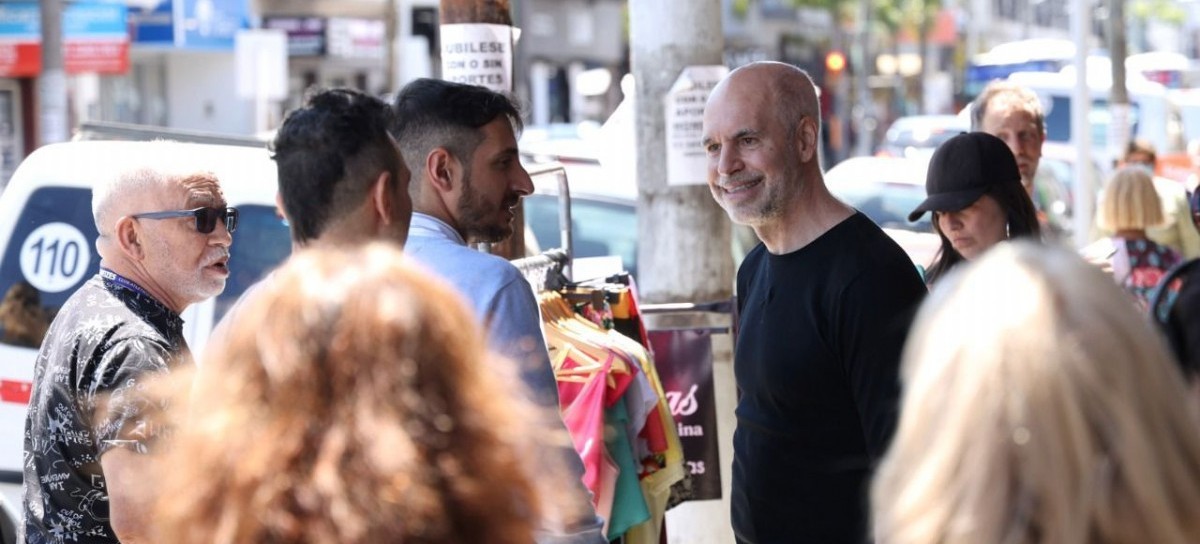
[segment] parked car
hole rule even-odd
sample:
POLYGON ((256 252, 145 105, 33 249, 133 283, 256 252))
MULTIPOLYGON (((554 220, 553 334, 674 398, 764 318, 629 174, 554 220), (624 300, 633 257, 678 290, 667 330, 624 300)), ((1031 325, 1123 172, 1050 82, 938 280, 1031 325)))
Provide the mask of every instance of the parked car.
POLYGON ((926 198, 925 181, 928 158, 854 157, 841 162, 825 173, 825 184, 835 196, 857 209, 877 224, 903 248, 916 265, 928 266, 940 246, 940 239, 933 231, 930 214, 926 214, 915 223, 907 222, 907 215, 926 198))
MULTIPOLYGON (((569 188, 573 258, 580 259, 616 257, 621 261, 615 266, 636 275, 638 230, 636 214, 637 190, 635 181, 617 179, 606 172, 598 161, 578 158, 541 156, 541 160, 556 159, 564 168, 569 188)), ((526 245, 533 252, 561 246, 560 211, 560 194, 557 176, 547 172, 547 175, 533 175, 535 192, 524 199, 525 222, 528 232, 526 245)), ((538 164, 547 164, 543 162, 532 162, 528 165, 531 172, 539 170, 538 164)))
MULTIPOLYGON (((99 257, 93 249, 97 234, 91 211, 91 192, 93 184, 116 173, 131 156, 144 152, 143 143, 119 141, 87 141, 49 145, 38 149, 19 165, 0 199, 0 296, 13 292, 24 292, 24 297, 12 297, 35 305, 22 314, 39 317, 39 323, 0 323, 0 491, 13 505, 19 505, 26 407, 31 395, 34 362, 41 338, 15 333, 18 328, 45 327, 66 300, 84 281, 98 273, 99 257)), ((229 264, 230 274, 223 294, 187 309, 183 314, 185 338, 195 353, 201 352, 212 327, 245 289, 287 256, 292 248, 288 228, 275 212, 276 170, 266 149, 189 143, 189 159, 218 175, 229 205, 239 208, 239 227, 234 237, 229 264)))
POLYGON ((917 115, 897 118, 889 127, 877 153, 881 157, 919 158, 928 159, 939 145, 955 135, 970 130, 970 123, 966 117, 951 115, 917 115))

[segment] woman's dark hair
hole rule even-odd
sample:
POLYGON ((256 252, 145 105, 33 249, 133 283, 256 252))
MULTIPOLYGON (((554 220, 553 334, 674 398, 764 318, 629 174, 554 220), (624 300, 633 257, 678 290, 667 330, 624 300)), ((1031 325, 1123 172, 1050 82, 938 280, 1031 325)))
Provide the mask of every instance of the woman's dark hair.
MULTIPOLYGON (((985 195, 993 198, 1005 214, 1009 239, 1028 237, 1041 241, 1041 229, 1033 202, 1023 186, 1018 180, 994 185, 985 195)), ((940 229, 938 218, 938 212, 934 212, 932 224, 941 241, 941 246, 926 274, 926 283, 932 285, 957 265, 965 259, 960 253, 955 250, 947 237, 940 229)))

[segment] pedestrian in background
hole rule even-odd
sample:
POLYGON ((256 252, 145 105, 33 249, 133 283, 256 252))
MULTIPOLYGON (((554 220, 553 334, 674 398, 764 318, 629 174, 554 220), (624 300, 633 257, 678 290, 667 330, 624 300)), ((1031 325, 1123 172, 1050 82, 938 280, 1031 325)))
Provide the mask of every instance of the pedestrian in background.
MULTIPOLYGON (((1152 181, 1152 186, 1159 200, 1161 221, 1146 228, 1146 237, 1158 244, 1171 248, 1183 258, 1188 259, 1200 257, 1200 232, 1190 219, 1191 215, 1187 191, 1182 183, 1156 175, 1157 155, 1153 144, 1143 139, 1130 141, 1119 165, 1141 169, 1152 181)), ((1113 227, 1099 224, 1099 215, 1097 221, 1097 236, 1110 236, 1114 234, 1113 227)), ((1102 201, 1099 206, 1104 206, 1102 201)))
POLYGON ((867 486, 874 464, 885 449, 895 425, 900 353, 912 314, 926 291, 914 266, 905 253, 867 217, 833 197, 826 188, 818 161, 820 118, 814 84, 806 72, 781 62, 755 62, 734 70, 714 88, 704 110, 702 142, 708 157, 708 183, 714 199, 735 223, 750 225, 763 242, 750 252, 738 270, 737 285, 739 328, 734 367, 740 398, 737 405, 731 502, 733 527, 738 542, 862 542, 867 535, 867 486))
POLYGON ((1024 237, 1040 239, 1041 230, 1033 204, 1021 183, 1021 172, 1008 147, 998 138, 982 131, 956 135, 937 148, 929 163, 926 183, 927 197, 908 217, 909 221, 915 221, 928 211, 934 214, 933 226, 941 241, 941 246, 927 272, 926 281, 932 286, 962 261, 975 259, 1001 241, 1024 237))
POLYGON ((145 382, 155 376, 193 366, 180 315, 189 306, 222 293, 228 276, 229 249, 238 218, 236 209, 227 207, 218 179, 191 160, 184 144, 154 141, 112 161, 130 166, 92 189, 92 211, 99 236, 95 244, 100 257, 100 272, 69 297, 52 322, 37 357, 24 441, 24 542, 31 544, 70 542, 87 543, 148 542, 153 501, 180 488, 163 487, 148 471, 148 463, 171 431, 159 417, 163 404, 145 396, 145 382))
POLYGON ((1069 250, 1016 241, 995 250, 935 287, 921 310, 905 351, 903 370, 904 393, 899 429, 873 484, 873 515, 877 541, 890 544, 951 544, 1006 543, 1108 544, 1145 542, 1179 544, 1200 542, 1200 427, 1160 336, 1130 306, 1110 279, 1069 250))
MULTIPOLYGON (((529 428, 531 410, 520 393, 517 379, 479 370, 493 364, 470 313, 450 287, 424 273, 394 245, 380 242, 364 246, 304 250, 292 256, 236 315, 223 342, 210 346, 192 391, 197 401, 159 473, 162 487, 178 491, 158 503, 155 542, 186 544, 414 543, 441 544, 480 542, 529 544, 544 505, 531 480, 532 454, 541 443, 529 428)), ((557 468, 542 464, 536 470, 553 475, 557 468)))
POLYGON ((1164 224, 1165 218, 1160 201, 1150 174, 1140 167, 1127 166, 1117 170, 1106 184, 1100 201, 1096 220, 1099 227, 1112 235, 1094 242, 1080 251, 1086 259, 1110 272, 1114 280, 1133 296, 1138 306, 1144 313, 1149 311, 1149 299, 1152 292, 1169 270, 1183 260, 1174 249, 1154 241, 1148 235, 1149 230, 1164 224))

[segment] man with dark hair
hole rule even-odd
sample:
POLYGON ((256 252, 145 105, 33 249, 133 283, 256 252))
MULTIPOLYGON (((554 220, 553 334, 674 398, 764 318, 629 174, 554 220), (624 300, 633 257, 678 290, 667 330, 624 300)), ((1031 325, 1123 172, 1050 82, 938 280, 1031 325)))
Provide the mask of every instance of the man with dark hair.
MULTIPOLYGON (((557 387, 543 335, 538 307, 531 286, 513 265, 503 258, 472 250, 467 243, 502 241, 513 234, 514 207, 533 190, 532 180, 520 162, 516 134, 522 127, 518 105, 506 96, 481 87, 430 79, 419 79, 405 86, 396 97, 392 133, 399 144, 404 161, 415 177, 410 189, 414 209, 406 253, 451 283, 464 296, 488 331, 488 346, 517 364, 522 378, 537 403, 554 411, 553 425, 566 433, 558 414, 557 387)), ((572 473, 569 496, 578 499, 562 528, 546 528, 558 534, 539 538, 539 542, 604 542, 600 525, 580 479, 584 467, 574 450, 562 452, 572 473)))
POLYGON ((398 156, 396 145, 387 130, 393 116, 391 108, 381 100, 349 89, 332 89, 314 93, 304 106, 289 113, 271 145, 278 170, 279 202, 290 223, 294 242, 300 246, 318 241, 339 243, 368 241, 381 238, 403 244, 407 238, 411 205, 408 193, 409 172, 398 156))

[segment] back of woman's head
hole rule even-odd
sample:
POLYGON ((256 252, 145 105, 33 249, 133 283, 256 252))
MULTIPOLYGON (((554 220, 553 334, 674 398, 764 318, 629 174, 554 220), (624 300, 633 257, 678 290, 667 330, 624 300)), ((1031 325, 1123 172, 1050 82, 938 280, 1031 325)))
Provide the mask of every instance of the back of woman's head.
POLYGON ((540 508, 515 444, 525 438, 519 422, 525 413, 511 386, 487 369, 481 335, 466 307, 450 289, 419 271, 395 248, 379 244, 353 250, 312 250, 294 255, 236 315, 225 343, 210 346, 193 390, 192 411, 171 453, 164 489, 180 489, 162 512, 163 541, 243 543, 528 542, 540 508))
POLYGON ((1165 220, 1161 203, 1155 190, 1151 176, 1140 168, 1127 166, 1116 171, 1104 188, 1097 219, 1099 226, 1109 231, 1128 230, 1142 230, 1161 225, 1165 220))
POLYGON ((1069 251, 1016 241, 1000 247, 940 283, 924 304, 906 348, 903 365, 904 394, 899 429, 874 483, 873 498, 877 536, 892 544, 923 543, 1181 543, 1200 542, 1200 519, 1193 510, 1200 501, 1200 428, 1186 404, 1183 380, 1170 361, 1162 341, 1129 305, 1111 279, 1069 251))

